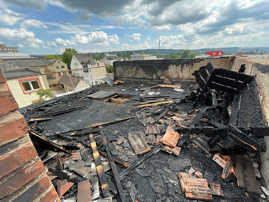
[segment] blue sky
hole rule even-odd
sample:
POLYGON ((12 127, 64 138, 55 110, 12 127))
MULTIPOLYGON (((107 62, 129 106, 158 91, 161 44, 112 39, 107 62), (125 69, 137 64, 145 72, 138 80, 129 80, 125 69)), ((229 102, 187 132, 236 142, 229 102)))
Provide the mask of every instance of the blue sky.
POLYGON ((35 54, 47 54, 62 53, 65 48, 74 48, 81 52, 96 52, 120 50, 131 50, 153 48, 158 48, 158 41, 161 40, 161 48, 189 49, 210 48, 238 46, 247 47, 269 46, 269 0, 160 0, 63 0, 0 0, 0 42, 10 46, 18 46, 21 52, 35 54))

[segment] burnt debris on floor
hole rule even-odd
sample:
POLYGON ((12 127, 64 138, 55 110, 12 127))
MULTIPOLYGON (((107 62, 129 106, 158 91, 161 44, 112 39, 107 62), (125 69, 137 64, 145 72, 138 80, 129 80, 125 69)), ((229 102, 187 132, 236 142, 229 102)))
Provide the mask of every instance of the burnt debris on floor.
POLYGON ((266 201, 268 191, 264 187, 264 182, 259 170, 260 166, 259 153, 266 150, 264 137, 267 133, 268 128, 264 121, 255 79, 241 72, 235 72, 223 69, 215 69, 210 63, 194 73, 196 81, 187 81, 176 83, 121 81, 115 81, 113 86, 105 85, 99 86, 21 109, 31 128, 31 137, 41 158, 48 169, 49 175, 62 201, 120 201, 124 202, 135 201, 144 202, 201 201, 205 200, 234 202, 238 201, 266 201))

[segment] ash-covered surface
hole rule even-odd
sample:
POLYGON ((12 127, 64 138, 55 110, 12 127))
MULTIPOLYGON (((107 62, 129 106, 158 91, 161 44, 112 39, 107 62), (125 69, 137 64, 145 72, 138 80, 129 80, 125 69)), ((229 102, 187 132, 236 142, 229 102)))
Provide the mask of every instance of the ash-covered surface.
MULTIPOLYGON (((243 144, 231 138, 222 138, 221 143, 228 144, 227 147, 211 147, 207 144, 212 138, 212 134, 196 133, 191 132, 188 128, 197 114, 202 111, 205 106, 201 105, 194 107, 192 99, 186 99, 197 86, 196 82, 184 82, 176 84, 181 88, 171 88, 155 87, 156 83, 125 82, 125 84, 116 86, 102 86, 86 90, 82 92, 56 99, 40 104, 21 109, 32 130, 42 136, 53 141, 73 153, 79 153, 79 158, 74 158, 62 152, 53 152, 45 148, 38 150, 43 162, 52 152, 54 156, 45 162, 51 176, 56 176, 53 180, 55 187, 59 190, 59 181, 66 180, 75 184, 60 198, 76 200, 78 191, 78 185, 81 181, 90 180, 92 197, 93 200, 105 198, 102 194, 100 187, 102 183, 97 175, 95 166, 96 162, 93 158, 93 152, 90 144, 89 135, 85 131, 88 126, 97 123, 111 122, 115 120, 130 117, 135 117, 118 123, 113 123, 99 127, 94 134, 104 171, 104 180, 109 186, 109 192, 115 202, 120 200, 115 181, 115 176, 109 166, 109 160, 106 153, 103 137, 108 137, 110 153, 115 160, 118 171, 120 175, 127 169, 122 163, 128 163, 129 167, 145 157, 148 153, 136 155, 128 138, 128 133, 142 131, 145 135, 147 142, 151 147, 151 151, 161 148, 161 150, 143 161, 120 180, 127 202, 136 200, 143 202, 204 201, 187 199, 182 191, 177 174, 182 171, 188 173, 191 168, 202 173, 203 177, 210 183, 219 183, 224 193, 223 197, 214 195, 212 201, 225 201, 229 202, 250 201, 262 201, 260 193, 252 193, 246 192, 246 188, 238 187, 236 175, 230 174, 227 178, 222 179, 223 168, 212 159, 215 153, 220 152, 224 155, 230 155, 243 153, 248 155, 248 148, 244 147, 239 151, 233 148, 243 144), (176 145, 182 148, 178 156, 163 151, 163 145, 159 142, 153 142, 147 138, 163 137, 169 125, 182 135, 176 145), (114 91, 120 95, 128 96, 130 99, 121 104, 108 102, 104 100, 95 100, 87 96, 100 90, 114 91), (138 108, 134 105, 163 101, 172 100, 174 103, 138 108), (159 130, 153 134, 147 134, 147 127, 158 125, 159 130), (32 118, 52 118, 46 121, 31 121, 32 118)), ((258 164, 257 156, 249 154, 249 161, 258 164)), ((258 186, 261 186, 261 176, 258 176, 258 186)), ((199 127, 204 127, 203 123, 199 123, 199 127)), ((259 173, 258 167, 255 172, 259 173)))

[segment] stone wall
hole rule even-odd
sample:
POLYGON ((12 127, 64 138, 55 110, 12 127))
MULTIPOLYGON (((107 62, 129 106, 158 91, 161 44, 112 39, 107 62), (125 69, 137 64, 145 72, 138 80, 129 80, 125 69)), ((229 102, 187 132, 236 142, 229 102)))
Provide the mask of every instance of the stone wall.
POLYGON ((46 169, 39 157, 34 146, 33 145, 28 133, 29 129, 25 120, 18 110, 18 106, 10 91, 5 79, 0 72, 0 201, 38 201, 51 202, 60 201, 54 187, 51 182, 46 172, 46 169))
POLYGON ((156 60, 126 61, 122 61, 114 62, 114 79, 128 80, 131 79, 156 80, 162 80, 167 79, 176 81, 185 80, 191 80, 195 78, 191 74, 202 66, 206 66, 210 61, 215 68, 224 68, 231 69, 233 63, 234 57, 222 57, 220 58, 214 58, 192 59, 186 59, 164 60, 156 60))

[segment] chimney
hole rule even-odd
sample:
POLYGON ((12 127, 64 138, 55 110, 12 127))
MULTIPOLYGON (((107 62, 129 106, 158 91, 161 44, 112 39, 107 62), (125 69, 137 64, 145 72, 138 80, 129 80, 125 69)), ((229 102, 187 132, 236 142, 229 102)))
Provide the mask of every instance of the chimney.
POLYGON ((10 91, 5 79, 0 71, 0 201, 40 201, 49 202, 60 201, 53 185, 48 177, 46 169, 38 155, 28 134, 29 128, 22 114, 18 110, 18 106, 10 91))

